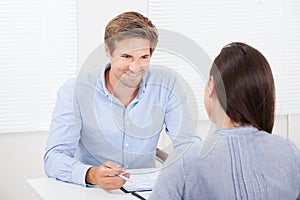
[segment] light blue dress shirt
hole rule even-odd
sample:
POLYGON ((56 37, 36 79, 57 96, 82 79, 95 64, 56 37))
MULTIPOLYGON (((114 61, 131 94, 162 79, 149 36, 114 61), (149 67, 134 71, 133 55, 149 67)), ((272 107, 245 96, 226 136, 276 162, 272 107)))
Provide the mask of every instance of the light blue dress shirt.
POLYGON ((272 135, 263 131, 259 131, 250 125, 245 127, 231 128, 218 130, 207 140, 202 143, 194 143, 185 153, 176 155, 171 155, 167 160, 160 174, 156 185, 149 198, 151 200, 165 200, 170 199, 175 200, 179 199, 194 200, 204 199, 205 200, 240 200, 244 199, 251 200, 295 200, 300 198, 300 155, 295 145, 290 141, 277 135, 272 135))
POLYGON ((105 78, 105 72, 100 70, 91 72, 78 76, 76 80, 74 79, 67 81, 58 91, 56 103, 54 110, 44 157, 45 171, 48 176, 61 180, 78 184, 86 185, 85 178, 87 170, 92 166, 97 166, 109 160, 116 162, 127 168, 134 168, 155 167, 155 152, 162 128, 165 123, 166 132, 169 136, 175 148, 183 148, 196 140, 200 140, 200 137, 196 135, 195 125, 192 120, 187 103, 187 98, 181 87, 177 78, 174 73, 166 69, 154 68, 150 68, 144 77, 137 95, 130 104, 126 107, 106 89, 105 78))

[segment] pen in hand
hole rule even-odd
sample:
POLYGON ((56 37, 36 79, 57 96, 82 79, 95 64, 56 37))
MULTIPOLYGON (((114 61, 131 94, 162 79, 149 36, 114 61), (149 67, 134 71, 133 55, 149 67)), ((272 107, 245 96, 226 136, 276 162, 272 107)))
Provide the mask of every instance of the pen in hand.
POLYGON ((124 180, 131 182, 130 181, 130 179, 126 177, 121 174, 115 174, 115 176, 117 176, 123 179, 124 180))
POLYGON ((126 174, 125 169, 121 167, 122 166, 116 163, 110 162, 112 161, 107 161, 107 162, 103 164, 106 168, 108 170, 117 170, 118 171, 116 174, 116 171, 115 172, 115 174, 108 175, 111 176, 117 176, 122 179, 126 181, 130 181, 131 180, 127 177, 123 175, 126 174))

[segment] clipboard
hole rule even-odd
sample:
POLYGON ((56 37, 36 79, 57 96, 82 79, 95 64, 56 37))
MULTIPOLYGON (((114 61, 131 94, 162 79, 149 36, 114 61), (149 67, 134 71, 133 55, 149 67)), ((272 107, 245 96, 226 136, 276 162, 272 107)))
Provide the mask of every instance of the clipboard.
POLYGON ((146 191, 142 192, 134 192, 131 194, 137 197, 142 200, 147 200, 151 193, 151 191, 146 191))

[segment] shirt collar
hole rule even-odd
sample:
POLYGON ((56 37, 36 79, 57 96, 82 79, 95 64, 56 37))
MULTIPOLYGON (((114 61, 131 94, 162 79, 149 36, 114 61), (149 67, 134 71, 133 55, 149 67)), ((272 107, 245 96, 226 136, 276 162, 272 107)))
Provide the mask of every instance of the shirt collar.
POLYGON ((247 125, 249 126, 242 126, 226 128, 221 128, 216 130, 217 133, 221 135, 245 135, 252 134, 259 131, 258 130, 256 127, 255 127, 251 125, 247 125))
POLYGON ((209 134, 203 142, 201 148, 199 156, 200 156, 200 159, 203 158, 209 154, 217 143, 221 135, 232 136, 239 136, 253 134, 258 131, 258 129, 250 125, 251 126, 244 126, 228 128, 223 128, 217 129, 217 130, 210 133, 209 134))

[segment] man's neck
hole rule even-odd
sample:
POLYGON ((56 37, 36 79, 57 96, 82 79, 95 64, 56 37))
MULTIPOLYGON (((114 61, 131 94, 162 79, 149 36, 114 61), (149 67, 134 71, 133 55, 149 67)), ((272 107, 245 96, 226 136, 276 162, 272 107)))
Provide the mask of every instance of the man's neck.
POLYGON ((105 73, 106 87, 109 92, 115 97, 119 99, 126 108, 130 103, 136 96, 138 92, 139 88, 134 88, 126 87, 125 85, 121 84, 114 83, 110 78, 109 73, 110 70, 107 70, 105 73))

